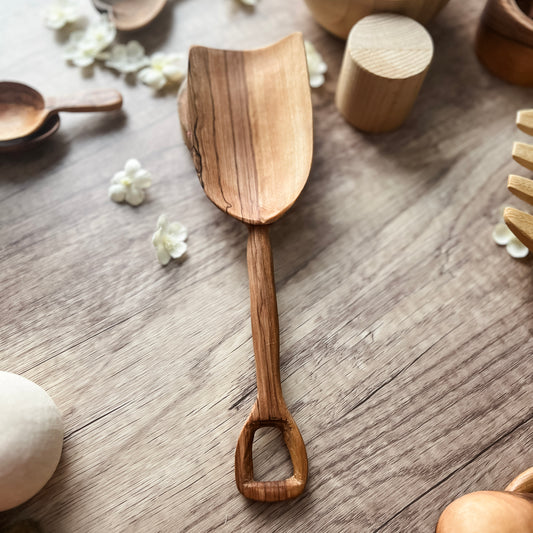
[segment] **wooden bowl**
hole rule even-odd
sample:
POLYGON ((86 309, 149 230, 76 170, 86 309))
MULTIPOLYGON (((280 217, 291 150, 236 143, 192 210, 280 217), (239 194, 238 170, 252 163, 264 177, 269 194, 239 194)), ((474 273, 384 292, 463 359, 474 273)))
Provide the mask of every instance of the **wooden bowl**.
POLYGON ((478 57, 484 66, 497 77, 514 84, 526 86, 533 86, 533 0, 488 0, 481 17, 476 37, 475 48, 478 57))
POLYGON ((60 126, 60 119, 58 113, 48 118, 42 126, 35 132, 29 135, 8 141, 0 141, 0 153, 4 153, 21 152, 29 150, 41 144, 58 130, 60 126))
POLYGON ((384 12, 392 12, 407 16, 423 24, 428 23, 446 4, 449 0, 321 0, 304 0, 316 21, 327 30, 342 39, 346 39, 351 29, 356 22, 370 14, 384 12))

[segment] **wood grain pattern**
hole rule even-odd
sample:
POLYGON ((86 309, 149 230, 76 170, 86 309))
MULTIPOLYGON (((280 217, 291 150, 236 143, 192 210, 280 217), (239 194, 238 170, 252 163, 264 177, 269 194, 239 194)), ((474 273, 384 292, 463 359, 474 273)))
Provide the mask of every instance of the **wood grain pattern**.
POLYGON ((192 47, 189 55, 188 94, 188 118, 192 135, 192 152, 195 165, 202 186, 213 203, 228 214, 248 224, 269 224, 281 217, 292 205, 300 193, 308 178, 312 156, 312 111, 305 53, 301 34, 294 34, 269 47, 245 52, 208 49, 204 47, 192 47))
POLYGON ((358 22, 351 30, 347 42, 336 92, 335 102, 339 110, 349 123, 361 130, 369 132, 387 132, 398 128, 405 120, 412 108, 424 80, 433 56, 433 43, 429 34, 422 25, 404 16, 386 13, 371 15, 358 22))
POLYGON ((504 220, 507 225, 520 241, 532 251, 533 251, 533 215, 511 207, 507 207, 504 211, 504 220))
POLYGON ((495 75, 511 83, 528 86, 533 86, 533 20, 530 13, 533 6, 532 0, 526 0, 520 3, 526 4, 520 8, 516 0, 487 0, 477 31, 475 45, 476 52, 481 62, 495 75))
POLYGON ((515 175, 508 176, 508 181, 507 186, 509 191, 517 197, 526 202, 533 205, 533 180, 519 176, 515 175))
POLYGON ((283 399, 279 366, 279 328, 272 254, 267 224, 277 219, 291 207, 307 181, 312 157, 312 110, 308 75, 302 34, 296 33, 271 46, 258 50, 242 52, 193 47, 190 52, 187 91, 178 94, 178 108, 185 112, 180 118, 186 146, 190 149, 200 181, 207 195, 218 207, 239 220, 249 223, 247 260, 250 288, 252 333, 256 366, 257 399, 238 439, 235 460, 236 485, 244 496, 259 501, 281 501, 299 496, 305 488, 308 470, 306 450, 302 437, 283 399), (264 426, 279 427, 292 460, 293 474, 288 479, 272 481, 258 481, 254 479, 252 449, 255 431, 264 426))
POLYGON ((427 24, 447 4, 449 0, 304 0, 316 21, 329 31, 338 37, 346 40, 353 25, 363 18, 374 13, 391 12, 400 14, 413 19, 423 24, 427 24))
MULTIPOLYGON (((500 218, 500 206, 514 203, 505 185, 508 174, 533 176, 510 158, 512 140, 531 142, 513 123, 516 110, 531 108, 531 90, 504 83, 487 72, 470 52, 482 6, 474 0, 452 1, 428 27, 437 51, 412 113, 399 131, 377 137, 355 131, 336 111, 333 99, 345 45, 317 25, 302 2, 260 1, 254 13, 226 1, 199 0, 168 3, 161 17, 136 36, 148 51, 186 52, 191 44, 240 49, 263 46, 299 29, 321 52, 329 66, 325 85, 312 93, 314 112, 314 159, 309 180, 294 206, 271 229, 280 322, 281 375, 284 398, 305 439, 309 460, 309 482, 300 499, 276 504, 248 501, 236 489, 233 463, 236 441, 256 392, 246 262, 247 229, 214 208, 201 189, 188 150, 181 141, 174 93, 154 97, 143 84, 130 85, 106 69, 95 68, 91 78, 64 64, 61 45, 40 20, 41 0, 21 0, 3 5, 1 75, 40 88, 45 95, 111 86, 124 94, 124 109, 116 114, 62 115, 60 131, 33 152, 0 157, 0 309, 1 369, 17 372, 39 383, 50 393, 64 414, 67 437, 59 470, 41 493, 21 508, 0 515, 0 528, 29 517, 40 523, 43 533, 160 532, 289 532, 425 533, 434 530, 440 514, 451 501, 468 492, 503 488, 516 474, 533 465, 533 384, 531 377, 532 258, 516 261, 491 241, 491 230, 500 218), (138 208, 114 204, 106 198, 109 181, 131 156, 154 174, 146 202, 138 208), (188 257, 182 264, 158 265, 150 240, 160 213, 185 223, 190 231, 188 257)), ((284 474, 282 461, 267 432, 257 431, 254 443, 254 471, 284 474)), ((89 1, 80 5, 89 19, 96 15, 89 1)))
POLYGON ((533 109, 529 109, 525 110, 521 110, 517 112, 516 124, 519 129, 529 135, 533 135, 533 109))

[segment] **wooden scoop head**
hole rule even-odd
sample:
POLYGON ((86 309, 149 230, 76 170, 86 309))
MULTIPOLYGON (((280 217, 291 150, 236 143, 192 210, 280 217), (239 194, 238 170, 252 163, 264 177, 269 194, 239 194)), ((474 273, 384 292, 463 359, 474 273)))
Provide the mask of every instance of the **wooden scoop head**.
POLYGON ((268 224, 276 220, 292 206, 307 181, 312 159, 312 108, 306 58, 301 33, 295 33, 268 47, 251 51, 228 51, 196 46, 190 49, 187 94, 188 105, 187 120, 191 135, 191 149, 198 176, 206 194, 215 205, 235 218, 249 224, 268 224))

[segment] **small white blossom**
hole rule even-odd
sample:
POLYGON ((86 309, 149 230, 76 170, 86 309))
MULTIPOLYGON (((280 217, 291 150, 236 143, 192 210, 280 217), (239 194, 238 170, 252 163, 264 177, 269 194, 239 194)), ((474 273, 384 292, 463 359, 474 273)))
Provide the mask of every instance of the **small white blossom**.
POLYGON ((112 68, 118 71, 126 74, 135 72, 148 65, 151 62, 145 54, 144 47, 137 41, 133 40, 128 42, 127 44, 117 44, 113 46, 105 63, 107 67, 112 68))
POLYGON ((169 223, 167 215, 162 214, 157 221, 157 228, 152 238, 152 243, 156 250, 156 254, 159 261, 163 266, 168 264, 171 258, 177 259, 184 255, 187 250, 187 246, 186 242, 187 236, 187 228, 178 222, 169 223))
POLYGON ((150 57, 150 65, 139 72, 138 76, 142 82, 156 90, 160 90, 168 83, 176 83, 182 80, 186 73, 186 59, 184 55, 175 53, 169 54, 159 52, 150 57))
POLYGON ((311 42, 305 41, 304 43, 308 67, 310 82, 310 86, 314 88, 320 87, 325 81, 324 75, 327 71, 327 66, 322 57, 311 42))
POLYGON ((46 8, 44 13, 46 26, 52 29, 62 29, 66 24, 74 22, 79 18, 80 14, 77 2, 73 0, 56 0, 46 8))
POLYGON ((114 201, 119 203, 125 201, 131 205, 136 206, 142 203, 145 197, 144 189, 148 188, 151 184, 151 173, 142 168, 140 163, 135 159, 131 159, 126 162, 124 170, 118 172, 113 176, 109 190, 109 197, 114 201))
POLYGON ((109 57, 103 51, 109 46, 114 39, 116 34, 116 29, 113 23, 109 19, 104 13, 97 22, 92 23, 85 31, 76 31, 70 34, 69 41, 66 46, 64 55, 65 59, 80 67, 85 67, 91 65, 95 59, 101 59, 109 57))
POLYGON ((494 228, 492 234, 493 240, 499 245, 505 245, 508 253, 514 258, 523 258, 527 256, 529 252, 528 248, 517 238, 504 222, 499 222, 494 228))

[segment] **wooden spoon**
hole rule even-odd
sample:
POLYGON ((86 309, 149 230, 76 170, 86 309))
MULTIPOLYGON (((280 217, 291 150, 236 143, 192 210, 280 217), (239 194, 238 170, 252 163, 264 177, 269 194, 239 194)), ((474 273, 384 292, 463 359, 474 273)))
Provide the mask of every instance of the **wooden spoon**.
POLYGON ((510 483, 504 491, 481 491, 468 494, 454 501, 444 510, 437 524, 436 533, 533 533, 533 468, 521 474, 510 483))
POLYGON ((117 29, 121 31, 133 31, 141 28, 147 25, 154 20, 166 4, 167 0, 93 0, 94 5, 98 11, 107 13, 117 29))
POLYGON ((40 128, 30 135, 9 141, 0 141, 0 153, 23 152, 31 149, 39 145, 55 133, 60 128, 60 119, 58 113, 50 117, 40 128))
POLYGON ((279 501, 296 497, 303 492, 307 478, 307 457, 303 439, 283 399, 279 365, 279 330, 272 255, 269 237, 269 225, 280 217, 291 207, 307 181, 312 159, 312 109, 306 60, 301 33, 295 33, 269 47, 251 51, 227 51, 194 46, 190 49, 187 91, 182 91, 179 107, 186 110, 180 117, 200 181, 209 199, 223 211, 248 225, 247 261, 250 287, 252 332, 256 366, 257 399, 238 439, 235 461, 237 487, 244 496, 258 501, 279 501), (253 479, 252 443, 255 431, 264 425, 280 428, 289 452, 293 467, 293 474, 289 479, 261 482, 253 479))
POLYGON ((11 141, 31 134, 40 128, 50 116, 56 114, 60 111, 77 112, 107 111, 122 108, 122 96, 116 90, 106 89, 89 91, 64 97, 50 98, 45 98, 36 90, 26 85, 15 82, 0 82, 0 141, 11 141))

